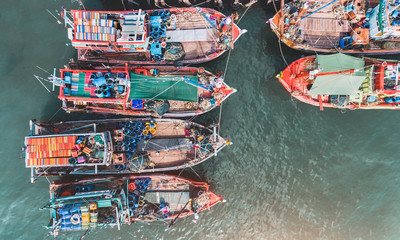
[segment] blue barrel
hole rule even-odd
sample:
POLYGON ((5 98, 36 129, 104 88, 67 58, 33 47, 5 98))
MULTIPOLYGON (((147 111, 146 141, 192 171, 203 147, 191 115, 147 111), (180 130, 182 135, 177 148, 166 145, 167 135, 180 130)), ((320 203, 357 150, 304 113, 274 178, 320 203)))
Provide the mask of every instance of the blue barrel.
POLYGON ((62 219, 61 223, 64 225, 71 225, 71 219, 69 218, 65 218, 63 219, 62 219))
POLYGON ((118 73, 117 77, 120 78, 125 78, 125 73, 118 73))
POLYGON ((151 178, 146 178, 146 183, 149 184, 150 184, 151 180, 151 178))
POLYGON ((171 14, 170 10, 167 9, 163 12, 164 16, 170 16, 171 14))
POLYGON ((102 92, 103 97, 106 98, 111 97, 111 94, 109 90, 106 90, 102 92))
POLYGON ((92 73, 89 78, 90 80, 94 80, 96 78, 96 74, 92 73))
POLYGON ((72 225, 61 225, 60 230, 62 231, 71 230, 72 229, 72 225))
POLYGON ((102 98, 103 97, 102 90, 98 89, 97 88, 94 92, 95 94, 98 98, 102 98))
POLYGON ((83 186, 82 187, 82 191, 85 192, 92 191, 94 187, 94 185, 85 185, 83 186))
POLYGON ((72 216, 70 213, 66 213, 66 214, 61 215, 61 219, 66 220, 64 219, 69 219, 69 221, 72 216))
POLYGON ((159 16, 159 11, 158 10, 154 10, 151 14, 151 16, 159 16))
POLYGON ((77 192, 77 193, 82 191, 82 187, 79 185, 78 184, 75 188, 75 192, 77 192))
POLYGON ((69 209, 63 208, 62 208, 58 210, 58 214, 63 215, 69 214, 69 209))

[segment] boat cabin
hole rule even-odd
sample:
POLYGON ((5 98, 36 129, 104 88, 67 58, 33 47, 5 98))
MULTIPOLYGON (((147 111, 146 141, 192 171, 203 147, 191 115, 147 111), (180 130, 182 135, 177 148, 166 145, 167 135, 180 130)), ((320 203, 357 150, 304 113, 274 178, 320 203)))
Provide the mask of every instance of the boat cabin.
POLYGON ((50 80, 56 85, 61 87, 58 98, 63 101, 63 107, 67 112, 72 111, 98 112, 120 114, 144 116, 154 116, 159 117, 170 114, 175 118, 176 114, 183 117, 195 115, 208 111, 217 106, 236 90, 229 87, 220 75, 214 75, 200 68, 180 67, 181 68, 165 66, 166 67, 116 67, 111 70, 95 70, 61 69, 61 77, 50 76, 50 80))
POLYGON ((400 2, 396 0, 382 0, 379 5, 374 8, 369 19, 370 25, 369 27, 370 31, 370 35, 371 39, 378 40, 391 39, 400 37, 400 19, 399 8, 400 2))
POLYGON ((51 230, 50 234, 56 236, 61 232, 94 229, 98 227, 116 227, 120 230, 120 225, 134 223, 138 221, 150 222, 157 221, 167 221, 172 220, 171 225, 179 218, 199 213, 224 200, 223 198, 210 191, 207 182, 196 182, 186 179, 169 175, 154 175, 133 176, 114 178, 113 177, 76 180, 72 182, 60 180, 52 183, 50 187, 50 199, 44 208, 49 208, 51 220, 47 228, 51 230))
POLYGON ((147 50, 149 40, 148 37, 146 13, 142 10, 125 12, 100 11, 71 10, 72 21, 68 18, 66 18, 66 11, 64 11, 64 18, 66 22, 70 26, 68 34, 73 46, 78 49, 83 48, 83 49, 92 48, 107 51, 120 51, 127 50, 135 52, 143 52, 147 50))
POLYGON ((110 164, 111 162, 111 140, 109 132, 105 132, 101 133, 70 134, 31 136, 25 138, 25 159, 26 167, 30 168, 43 167, 81 166, 96 166, 110 164))

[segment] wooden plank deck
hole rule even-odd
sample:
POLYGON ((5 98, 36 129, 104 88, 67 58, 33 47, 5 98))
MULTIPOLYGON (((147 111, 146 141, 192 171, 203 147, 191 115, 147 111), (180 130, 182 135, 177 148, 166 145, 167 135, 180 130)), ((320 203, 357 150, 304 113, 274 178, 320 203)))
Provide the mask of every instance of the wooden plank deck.
POLYGON ((217 46, 215 41, 203 41, 201 42, 182 42, 183 47, 185 52, 185 57, 183 58, 188 60, 193 59, 202 58, 208 55, 207 53, 214 51, 215 52, 217 46))
POLYGON ((194 157, 194 149, 190 149, 188 150, 179 150, 159 151, 158 153, 155 151, 148 151, 148 154, 151 160, 155 163, 156 167, 160 168, 161 167, 167 167, 178 166, 184 164, 189 159, 195 158, 194 157))
POLYGON ((180 137, 184 137, 185 133, 185 124, 182 122, 158 122, 156 128, 156 133, 154 134, 153 135, 154 138, 163 138, 172 136, 176 138, 180 137))
POLYGON ((188 14, 186 19, 182 14, 177 15, 177 18, 176 29, 188 29, 207 28, 212 28, 212 26, 200 13, 196 12, 191 12, 191 14, 188 14))

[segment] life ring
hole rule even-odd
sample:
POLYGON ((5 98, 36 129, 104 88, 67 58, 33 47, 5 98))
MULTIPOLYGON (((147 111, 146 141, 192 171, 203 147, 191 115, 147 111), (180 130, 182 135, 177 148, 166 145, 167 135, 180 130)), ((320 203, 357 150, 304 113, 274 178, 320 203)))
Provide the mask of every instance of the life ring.
POLYGON ((156 133, 156 129, 155 128, 151 128, 150 131, 151 134, 155 134, 156 133))
POLYGON ((110 194, 105 194, 104 197, 106 199, 111 199, 112 197, 112 195, 110 194))
POLYGON ((143 200, 139 200, 138 203, 139 206, 143 206, 145 202, 143 200))
POLYGON ((110 217, 105 220, 105 224, 110 224, 114 222, 114 218, 112 217, 110 217))
POLYGON ((71 216, 71 223, 74 225, 78 225, 80 222, 80 217, 78 213, 75 213, 75 214, 71 216))

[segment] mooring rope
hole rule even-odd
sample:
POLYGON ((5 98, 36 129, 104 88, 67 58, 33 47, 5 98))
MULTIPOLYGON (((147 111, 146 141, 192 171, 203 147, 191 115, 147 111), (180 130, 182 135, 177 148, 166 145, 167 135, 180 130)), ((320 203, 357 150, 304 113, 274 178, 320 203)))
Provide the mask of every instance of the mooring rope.
POLYGON ((239 23, 243 17, 244 17, 247 12, 251 7, 253 4, 248 7, 246 9, 242 16, 240 17, 236 24, 240 24, 239 23))

